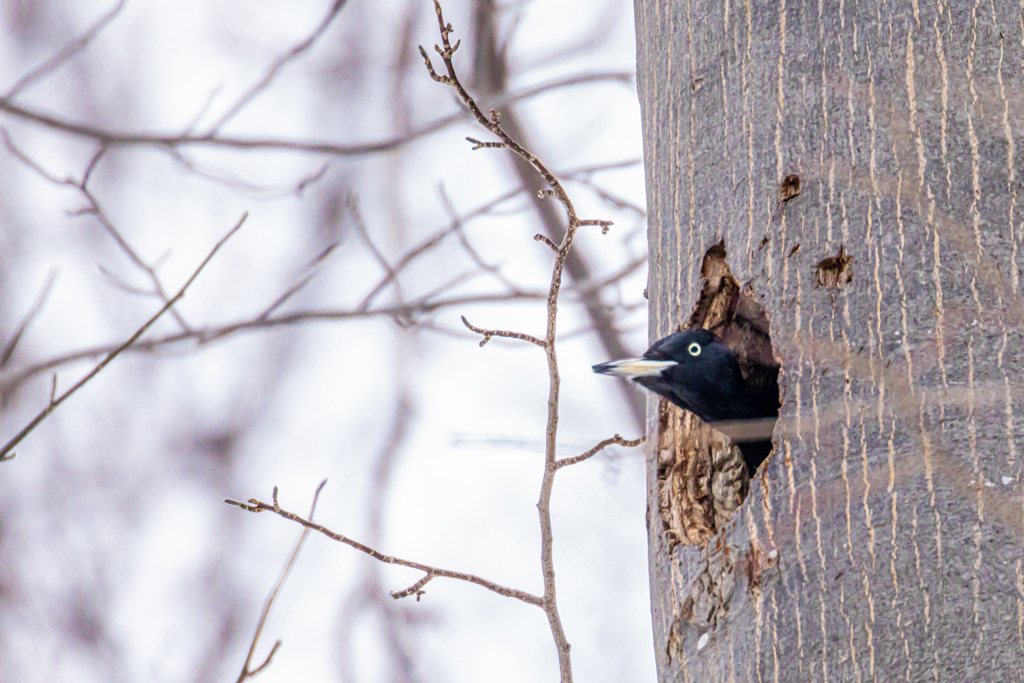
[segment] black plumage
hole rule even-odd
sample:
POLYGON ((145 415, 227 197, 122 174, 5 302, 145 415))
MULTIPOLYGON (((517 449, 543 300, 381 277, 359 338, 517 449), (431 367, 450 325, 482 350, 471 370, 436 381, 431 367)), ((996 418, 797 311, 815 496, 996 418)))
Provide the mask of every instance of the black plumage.
POLYGON ((740 449, 750 474, 767 458, 772 448, 771 435, 779 412, 778 367, 759 365, 744 378, 736 354, 715 334, 705 329, 691 329, 670 335, 654 343, 641 358, 613 361, 592 366, 597 373, 628 378, 698 416, 702 420, 731 437, 740 449))

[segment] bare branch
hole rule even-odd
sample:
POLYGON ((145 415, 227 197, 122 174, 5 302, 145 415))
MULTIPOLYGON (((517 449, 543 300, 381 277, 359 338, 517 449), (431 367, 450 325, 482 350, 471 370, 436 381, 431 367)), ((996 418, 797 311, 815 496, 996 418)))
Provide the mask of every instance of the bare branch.
MULTIPOLYGON (((124 132, 87 125, 24 107, 5 97, 0 97, 0 110, 14 117, 71 135, 94 140, 108 147, 149 146, 167 150, 199 146, 243 150, 284 150, 303 153, 315 153, 343 157, 368 155, 392 151, 464 120, 468 114, 461 112, 443 117, 410 133, 379 141, 349 145, 319 140, 293 140, 258 137, 223 136, 215 134, 124 132)), ((492 103, 497 106, 528 99, 557 88, 603 81, 611 81, 631 84, 635 75, 631 72, 598 72, 559 79, 495 99, 492 103)))
POLYGON ((590 458, 608 446, 614 444, 630 447, 638 446, 646 441, 646 436, 631 440, 624 439, 617 434, 612 437, 602 441, 592 448, 584 453, 577 456, 560 459, 555 462, 555 468, 557 469, 582 462, 590 458))
POLYGON ((391 269, 385 276, 364 298, 360 303, 356 310, 367 310, 372 301, 392 283, 399 273, 411 263, 432 249, 453 233, 457 233, 468 220, 491 213, 495 207, 519 194, 523 188, 518 188, 493 199, 458 219, 453 219, 449 226, 436 232, 408 251, 391 269))
MULTIPOLYGON (((150 353, 169 347, 191 342, 198 346, 223 341, 239 333, 300 325, 310 322, 332 322, 379 317, 391 318, 407 326, 411 322, 429 329, 437 329, 421 318, 443 309, 505 302, 538 300, 547 298, 547 292, 518 290, 514 292, 459 296, 437 300, 438 289, 411 302, 366 309, 300 310, 274 316, 261 314, 252 319, 220 323, 173 333, 136 342, 128 351, 138 353, 150 353)), ((0 396, 3 396, 33 377, 60 367, 110 353, 121 345, 121 341, 72 351, 0 376, 0 396)), ((640 259, 603 279, 584 283, 581 287, 568 288, 567 293, 581 296, 622 279, 647 261, 640 259)))
POLYGON ((76 186, 75 181, 70 178, 66 177, 62 179, 55 176, 45 169, 33 159, 23 152, 14 144, 5 128, 0 127, 0 134, 5 146, 11 154, 25 165, 49 182, 59 185, 63 185, 76 186))
POLYGON ((304 173, 301 177, 281 183, 251 182, 233 172, 208 161, 198 161, 189 154, 190 149, 166 147, 159 148, 168 155, 172 161, 187 172, 212 181, 244 195, 262 199, 280 199, 293 196, 300 196, 309 188, 324 178, 331 165, 326 162, 322 163, 315 169, 304 173))
POLYGON ((416 595, 416 600, 419 601, 424 592, 423 587, 436 576, 432 572, 427 572, 424 577, 408 588, 401 591, 391 591, 390 594, 393 599, 401 599, 412 595, 416 595))
POLYGON ((435 71, 426 52, 421 45, 419 49, 429 73, 434 80, 453 87, 474 116, 478 123, 500 139, 501 143, 486 143, 471 139, 478 147, 506 147, 531 165, 542 176, 554 195, 565 208, 570 222, 569 230, 560 248, 567 249, 572 240, 570 234, 578 225, 578 218, 573 205, 561 184, 540 160, 510 137, 500 126, 500 115, 492 108, 489 117, 484 114, 472 96, 465 90, 456 73, 452 60, 453 55, 460 45, 459 41, 453 47, 448 38, 452 30, 451 25, 445 23, 439 1, 434 1, 443 47, 435 45, 435 51, 441 56, 447 70, 447 76, 439 76, 435 71))
MULTIPOLYGON (((250 670, 254 653, 273 604, 276 598, 293 567, 309 533, 309 529, 304 527, 276 582, 266 600, 248 651, 247 656, 236 682, 241 683, 256 676, 269 666, 275 653, 281 645, 281 641, 277 640, 266 658, 256 669, 250 670)), ((320 483, 315 492, 309 514, 309 519, 313 518, 319 496, 327 480, 325 479, 320 483)))
MULTIPOLYGON (((475 23, 474 48, 476 59, 474 63, 474 79, 485 92, 503 92, 506 87, 509 68, 507 47, 510 39, 499 42, 494 25, 495 3, 491 0, 480 0, 475 23)), ((530 199, 533 208, 544 227, 543 233, 555 243, 561 243, 565 230, 560 213, 552 203, 544 201, 549 195, 536 193, 546 187, 543 177, 537 176, 534 167, 518 156, 512 156, 508 161, 522 184, 535 194, 530 199)), ((583 297, 583 305, 601 345, 612 359, 632 355, 624 344, 621 336, 616 330, 609 311, 597 294, 583 297)), ((591 267, 582 253, 575 249, 568 252, 565 267, 571 279, 577 282, 592 281, 591 267)), ((503 108, 502 127, 524 147, 529 148, 529 137, 513 105, 503 108)), ((644 402, 638 393, 629 391, 625 383, 618 383, 619 388, 630 409, 635 425, 641 430, 645 422, 644 402)), ((563 183, 571 176, 571 170, 559 174, 563 183)))
POLYGON ((580 295, 585 295, 602 291, 608 287, 619 282, 634 273, 648 263, 647 255, 643 255, 623 265, 619 270, 609 274, 605 277, 580 283, 575 287, 569 290, 580 295))
POLYGON ((529 334, 502 330, 489 330, 476 327, 469 323, 465 316, 461 317, 463 323, 466 327, 474 332, 483 336, 483 339, 478 343, 481 348, 493 337, 500 337, 517 339, 529 342, 542 348, 546 348, 546 342, 529 334))
POLYGON ((247 90, 209 129, 208 134, 212 135, 234 117, 246 106, 268 87, 280 71, 290 62, 300 56, 313 46, 324 33, 347 2, 347 0, 334 0, 327 13, 311 34, 276 59, 268 68, 261 79, 247 90))
MULTIPOLYGON (((589 189, 600 199, 618 209, 622 209, 631 212, 640 218, 647 218, 647 212, 645 208, 619 196, 599 185, 590 178, 591 168, 586 171, 574 173, 565 172, 561 173, 566 179, 580 184, 589 189)), ((626 168, 633 165, 632 163, 623 163, 619 164, 609 164, 604 168, 626 168)), ((594 170, 604 170, 600 167, 594 167, 594 170)))
POLYGON ((608 234, 610 227, 613 223, 612 221, 595 219, 582 219, 578 222, 581 227, 586 226, 600 226, 602 229, 602 234, 608 234))
POLYGON ((385 272, 385 277, 381 282, 364 300, 359 306, 363 308, 382 288, 389 285, 394 289, 399 302, 403 300, 400 284, 397 278, 397 273, 376 245, 370 235, 362 218, 357 199, 353 193, 347 197, 346 206, 358 233, 369 249, 374 258, 385 272))
POLYGON ((466 140, 474 144, 472 148, 473 151, 481 149, 498 149, 508 147, 504 142, 496 141, 486 142, 467 136, 466 140))
POLYGON ((280 640, 276 640, 266 658, 257 668, 248 673, 247 678, 253 678, 267 668, 272 662, 273 657, 283 642, 280 640))
POLYGON ((24 334, 41 311, 56 280, 58 270, 52 269, 41 291, 33 304, 18 325, 11 337, 0 352, 0 369, 6 368, 24 334))
POLYGON ((126 282, 117 275, 102 265, 98 265, 98 269, 101 275, 108 280, 110 285, 115 288, 123 291, 129 294, 147 297, 152 297, 156 295, 150 290, 140 287, 132 285, 126 282))
MULTIPOLYGON (((86 187, 84 179, 76 188, 89 204, 88 208, 81 211, 81 215, 90 215, 94 217, 128 257, 149 279, 152 284, 152 295, 167 304, 169 300, 154 266, 145 263, 130 245, 106 214, 93 193, 86 187)), ((182 329, 187 331, 191 328, 180 313, 171 306, 168 311, 182 329)), ((98 156, 93 159, 98 160, 98 156)))
POLYGON ((125 4, 125 0, 120 0, 113 9, 103 16, 85 32, 73 41, 67 44, 52 57, 17 81, 5 95, 6 99, 12 99, 24 90, 48 75, 54 72, 64 63, 88 47, 95 38, 121 11, 125 4))
POLYGON ((511 291, 521 291, 520 287, 515 284, 503 275, 497 266, 486 263, 470 242, 468 237, 463 229, 463 222, 456 210, 442 183, 439 189, 439 194, 446 211, 448 213, 451 224, 463 248, 476 265, 482 270, 488 273, 504 285, 511 291))
MULTIPOLYGON (((300 325, 309 322, 332 322, 379 317, 391 318, 407 324, 421 315, 427 315, 442 309, 503 302, 544 299, 545 294, 540 292, 523 292, 459 296, 438 300, 422 300, 362 311, 349 309, 335 310, 302 310, 261 319, 256 318, 182 331, 134 343, 127 351, 146 353, 189 342, 199 345, 205 345, 224 340, 236 334, 252 330, 263 330, 300 325)), ((5 394, 34 376, 68 364, 108 354, 120 347, 119 342, 74 351, 10 373, 0 381, 0 395, 5 394)))
POLYGON ((534 240, 544 243, 547 246, 554 252, 557 254, 560 248, 550 239, 546 236, 538 233, 539 234, 534 235, 534 240))
MULTIPOLYGON (((557 471, 556 456, 560 380, 555 345, 557 310, 564 266, 578 229, 583 225, 601 225, 605 231, 610 222, 594 220, 580 221, 572 202, 559 182, 541 161, 509 136, 500 125, 500 115, 492 109, 488 118, 461 84, 451 58, 460 45, 457 41, 453 47, 448 39, 453 27, 444 21, 440 2, 434 1, 443 48, 435 45, 436 52, 442 57, 448 76, 439 76, 435 71, 425 50, 420 49, 430 76, 437 81, 453 87, 481 125, 500 139, 501 143, 488 143, 472 140, 478 147, 506 147, 528 163, 541 175, 548 187, 541 191, 556 197, 566 210, 568 225, 558 246, 549 238, 539 236, 534 237, 551 247, 555 255, 547 300, 547 325, 544 339, 533 343, 542 343, 547 356, 549 375, 548 409, 545 446, 545 467, 538 504, 541 532, 541 563, 544 586, 543 605, 557 650, 562 683, 572 683, 572 673, 569 643, 565 635, 557 605, 553 555, 553 537, 550 506, 554 477, 557 471)), ((483 331, 486 343, 490 331, 483 331)))
POLYGON ((259 315, 257 319, 265 320, 276 310, 292 297, 304 288, 317 274, 320 268, 337 247, 338 243, 334 242, 321 251, 305 268, 303 272, 295 283, 279 296, 259 315))
POLYGON ((434 576, 460 580, 476 584, 501 595, 514 598, 535 606, 544 606, 544 599, 521 590, 505 587, 472 574, 442 569, 392 556, 386 555, 370 547, 284 509, 277 503, 277 487, 273 493, 273 504, 268 504, 251 497, 247 504, 230 499, 224 499, 226 503, 254 513, 269 511, 358 550, 383 563, 414 568, 434 576))
POLYGON ((564 177, 573 179, 578 182, 589 179, 595 173, 614 170, 619 170, 634 167, 642 164, 643 160, 639 157, 634 159, 628 159, 616 162, 609 162, 568 170, 561 173, 564 177))
MULTIPOLYGON (((71 214, 75 216, 88 215, 93 216, 132 262, 145 273, 152 283, 152 292, 146 292, 125 284, 118 278, 103 268, 104 273, 121 288, 127 291, 157 297, 166 304, 168 299, 154 266, 147 265, 129 244, 103 210, 97 198, 87 186, 88 180, 96 166, 107 151, 107 147, 101 147, 91 158, 79 182, 71 178, 60 179, 49 173, 26 154, 16 147, 5 129, 0 129, 0 135, 9 151, 24 164, 50 182, 60 186, 74 187, 86 201, 88 206, 71 214)), ((182 316, 172 308, 169 312, 183 329, 188 330, 189 326, 182 316)))
POLYGON ((23 429, 0 449, 0 462, 14 457, 12 450, 62 403, 99 373, 115 358, 131 346, 165 313, 179 300, 183 297, 188 288, 226 241, 240 229, 249 214, 245 213, 228 233, 220 239, 174 296, 170 299, 126 341, 112 351, 88 373, 69 389, 58 397, 51 396, 49 404, 23 429))

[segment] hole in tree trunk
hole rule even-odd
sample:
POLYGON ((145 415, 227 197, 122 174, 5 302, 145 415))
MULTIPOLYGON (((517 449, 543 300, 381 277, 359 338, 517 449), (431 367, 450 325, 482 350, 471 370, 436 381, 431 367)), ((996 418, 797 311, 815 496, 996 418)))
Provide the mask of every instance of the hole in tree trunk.
MULTIPOLYGON (((702 546, 731 519, 749 492, 749 477, 739 448, 728 436, 704 423, 700 419, 662 399, 659 404, 658 449, 659 509, 670 546, 681 544, 702 546)), ((701 294, 686 328, 702 327, 717 334, 736 356, 744 380, 753 387, 766 388, 777 386, 779 367, 774 358, 767 315, 750 289, 741 287, 727 266, 724 242, 711 247, 704 256, 701 272, 704 282, 701 294)), ((765 442, 761 458, 767 456, 771 444, 765 442)))

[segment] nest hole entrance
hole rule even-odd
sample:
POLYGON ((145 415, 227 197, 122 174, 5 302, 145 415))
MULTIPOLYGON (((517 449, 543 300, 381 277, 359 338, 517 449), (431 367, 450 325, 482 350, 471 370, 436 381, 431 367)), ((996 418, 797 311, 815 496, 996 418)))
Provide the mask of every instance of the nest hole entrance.
MULTIPOLYGON (((658 446, 659 509, 670 545, 703 545, 729 521, 749 492, 750 477, 738 447, 730 438, 662 398, 659 409, 658 446)), ((720 242, 706 251, 701 268, 703 286, 699 299, 687 323, 686 328, 702 327, 716 333, 735 355, 743 378, 751 386, 777 391, 779 368, 773 352, 768 316, 750 288, 741 286, 728 267, 724 242, 720 242)), ((764 457, 770 452, 770 442, 765 445, 764 457)), ((768 430, 774 425, 774 420, 769 420, 768 430)))

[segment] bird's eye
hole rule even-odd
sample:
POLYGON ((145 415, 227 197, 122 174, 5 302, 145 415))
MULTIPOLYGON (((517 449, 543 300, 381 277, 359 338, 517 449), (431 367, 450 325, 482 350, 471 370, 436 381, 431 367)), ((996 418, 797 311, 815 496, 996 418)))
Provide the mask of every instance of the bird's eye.
POLYGON ((694 342, 689 345, 687 350, 690 355, 695 357, 700 355, 702 349, 699 343, 694 342))

